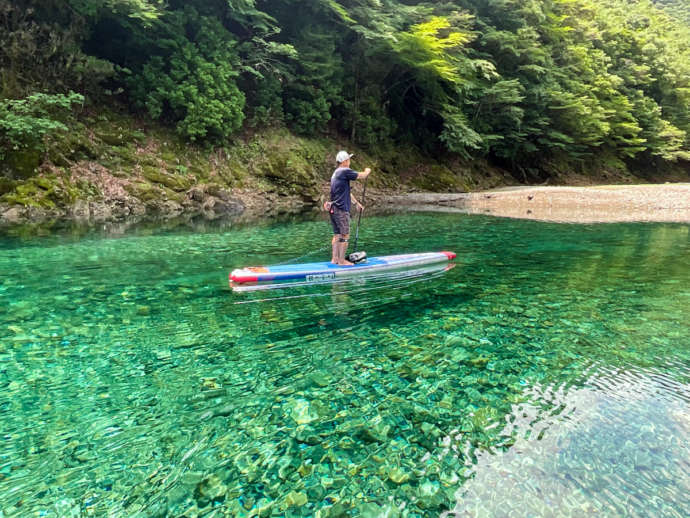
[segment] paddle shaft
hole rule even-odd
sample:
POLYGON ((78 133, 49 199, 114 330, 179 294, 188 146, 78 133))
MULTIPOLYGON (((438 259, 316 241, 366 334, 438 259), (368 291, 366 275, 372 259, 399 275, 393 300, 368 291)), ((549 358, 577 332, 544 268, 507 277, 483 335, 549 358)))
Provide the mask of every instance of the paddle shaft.
MULTIPOLYGON (((361 223, 361 220, 363 209, 360 209, 358 217, 357 226, 354 245, 353 249, 356 253, 357 249, 357 244, 359 231, 361 223)), ((364 179, 362 199, 360 203, 363 207, 365 201, 367 181, 368 177, 364 179)))

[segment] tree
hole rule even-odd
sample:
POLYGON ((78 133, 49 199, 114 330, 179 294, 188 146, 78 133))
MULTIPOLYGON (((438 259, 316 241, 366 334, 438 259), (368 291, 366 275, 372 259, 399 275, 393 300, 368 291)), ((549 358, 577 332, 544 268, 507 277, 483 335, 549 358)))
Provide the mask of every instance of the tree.
POLYGON ((200 15, 190 6, 183 11, 172 12, 155 21, 153 28, 157 43, 167 56, 153 55, 129 81, 131 96, 138 107, 145 108, 153 118, 168 120, 175 123, 180 134, 192 140, 216 140, 226 138, 240 127, 244 119, 245 95, 237 88, 236 79, 239 74, 239 59, 236 49, 236 43, 217 19, 200 15))

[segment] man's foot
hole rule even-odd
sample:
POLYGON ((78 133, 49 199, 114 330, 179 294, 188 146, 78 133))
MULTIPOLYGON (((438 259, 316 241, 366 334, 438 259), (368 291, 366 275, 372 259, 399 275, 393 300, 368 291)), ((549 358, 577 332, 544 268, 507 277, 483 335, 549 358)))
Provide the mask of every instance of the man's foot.
POLYGON ((351 266, 355 264, 351 262, 346 260, 342 260, 341 262, 335 263, 341 266, 351 266))

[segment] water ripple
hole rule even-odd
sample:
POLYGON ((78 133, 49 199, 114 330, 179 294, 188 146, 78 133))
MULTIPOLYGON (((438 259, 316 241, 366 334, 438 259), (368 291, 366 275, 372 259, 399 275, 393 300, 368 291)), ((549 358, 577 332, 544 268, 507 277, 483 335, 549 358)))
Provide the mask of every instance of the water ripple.
POLYGON ((328 516, 437 516, 452 509, 459 516, 688 515, 690 340, 686 314, 690 271, 678 259, 678 241, 688 238, 685 227, 662 225, 564 226, 456 215, 418 214, 371 218, 367 238, 379 255, 447 248, 459 253, 458 267, 447 271, 424 271, 336 284, 236 293, 227 288, 227 271, 255 261, 276 262, 301 255, 323 241, 325 222, 285 223, 193 234, 153 233, 108 239, 61 239, 0 243, 0 516, 328 516), (275 243, 287 233, 296 238, 276 249, 275 243))

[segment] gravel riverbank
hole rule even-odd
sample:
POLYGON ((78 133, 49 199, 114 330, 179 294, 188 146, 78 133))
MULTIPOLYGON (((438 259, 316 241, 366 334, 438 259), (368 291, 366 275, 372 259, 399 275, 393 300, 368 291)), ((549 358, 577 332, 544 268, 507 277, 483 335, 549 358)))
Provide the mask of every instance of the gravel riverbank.
POLYGON ((673 222, 690 223, 690 183, 672 184, 617 185, 584 187, 511 187, 482 192, 445 194, 431 193, 417 193, 391 197, 386 200, 390 204, 409 206, 430 206, 474 214, 486 214, 495 216, 550 221, 580 223, 613 222, 673 222))

